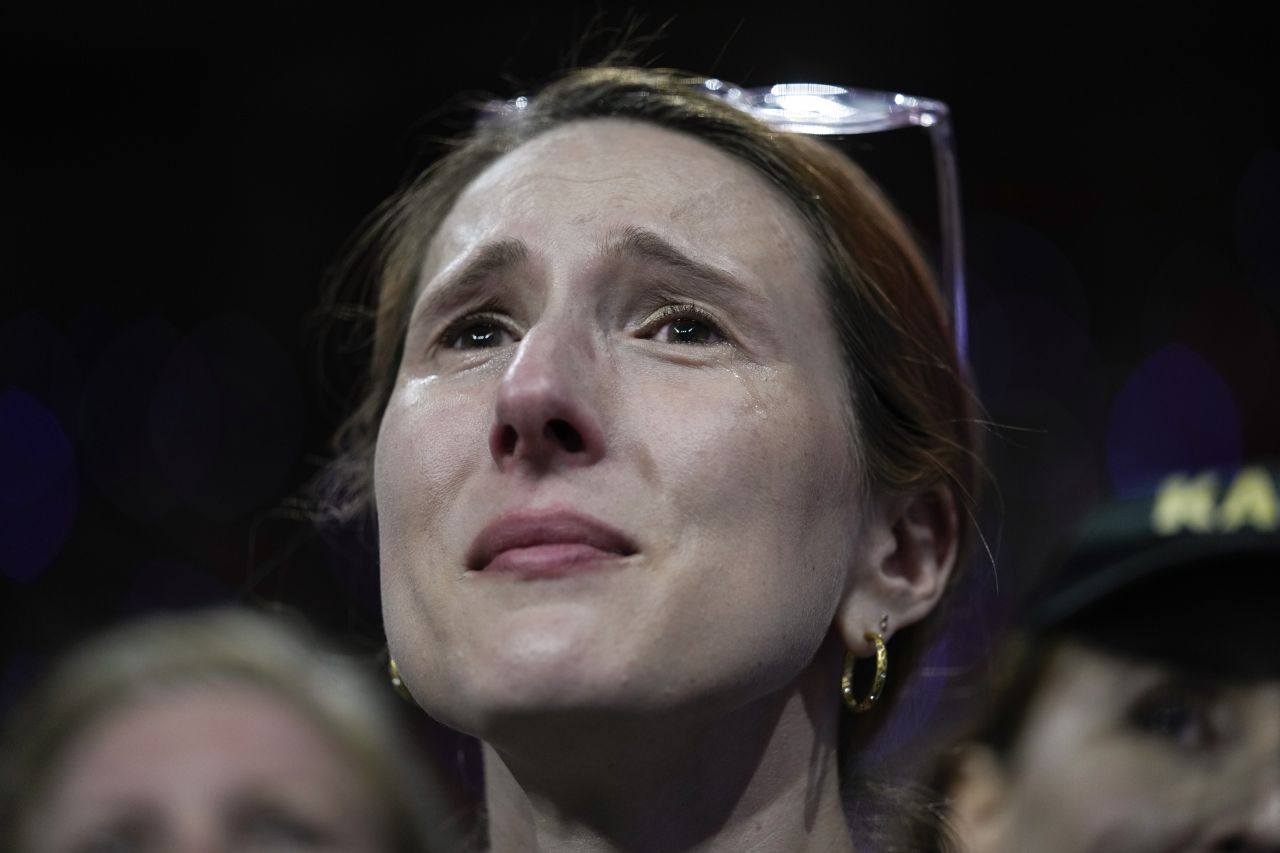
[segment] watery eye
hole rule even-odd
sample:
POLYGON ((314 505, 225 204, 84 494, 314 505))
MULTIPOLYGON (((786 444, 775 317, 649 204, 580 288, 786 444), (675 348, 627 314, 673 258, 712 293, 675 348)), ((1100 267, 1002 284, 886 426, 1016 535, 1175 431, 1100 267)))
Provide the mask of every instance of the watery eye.
POLYGON ((655 335, 655 339, 666 342, 688 344, 708 344, 719 343, 725 339, 711 323, 696 316, 680 315, 675 317, 661 327, 655 335))
POLYGON ((496 322, 482 319, 476 319, 464 323, 451 329, 445 336, 444 343, 446 347, 459 350, 493 348, 503 346, 512 341, 512 335, 506 328, 496 322))

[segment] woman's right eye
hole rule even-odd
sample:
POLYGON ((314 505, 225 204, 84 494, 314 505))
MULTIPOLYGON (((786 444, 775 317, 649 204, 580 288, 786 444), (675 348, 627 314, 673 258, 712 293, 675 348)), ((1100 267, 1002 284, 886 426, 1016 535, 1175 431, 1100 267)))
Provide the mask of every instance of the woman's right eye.
POLYGON ((515 338, 507 326, 494 317, 481 315, 466 317, 450 326, 442 336, 441 343, 444 348, 458 350, 471 350, 501 347, 514 342, 515 338))

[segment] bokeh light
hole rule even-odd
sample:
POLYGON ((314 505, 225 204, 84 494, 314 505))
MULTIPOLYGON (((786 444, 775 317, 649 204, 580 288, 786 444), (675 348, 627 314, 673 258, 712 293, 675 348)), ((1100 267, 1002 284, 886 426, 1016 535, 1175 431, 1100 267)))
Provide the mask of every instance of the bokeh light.
POLYGON ((0 386, 16 385, 38 400, 63 424, 69 426, 75 423, 83 384, 83 374, 78 357, 66 339, 44 315, 33 311, 23 311, 0 326, 0 386))
POLYGON ((0 567, 7 576, 20 582, 31 582, 53 560, 67 539, 75 517, 78 498, 77 468, 73 448, 60 423, 45 407, 22 389, 10 385, 0 390, 0 470, 5 474, 0 479, 0 567))
POLYGON ((1237 405, 1226 383, 1201 355, 1184 345, 1172 344, 1154 353, 1132 373, 1113 404, 1106 440, 1107 465, 1113 487, 1119 495, 1133 494, 1148 488, 1170 470, 1195 470, 1214 466, 1239 464, 1242 454, 1241 424, 1237 405))

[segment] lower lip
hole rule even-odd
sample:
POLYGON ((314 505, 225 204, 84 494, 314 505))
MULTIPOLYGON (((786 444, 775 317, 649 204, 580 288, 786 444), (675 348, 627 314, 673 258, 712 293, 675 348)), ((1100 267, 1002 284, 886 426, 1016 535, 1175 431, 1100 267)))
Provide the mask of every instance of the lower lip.
POLYGON ((483 569, 483 573, 514 574, 537 578, 547 578, 575 574, 604 567, 608 563, 624 559, 624 555, 578 543, 557 543, 510 549, 501 552, 483 569))

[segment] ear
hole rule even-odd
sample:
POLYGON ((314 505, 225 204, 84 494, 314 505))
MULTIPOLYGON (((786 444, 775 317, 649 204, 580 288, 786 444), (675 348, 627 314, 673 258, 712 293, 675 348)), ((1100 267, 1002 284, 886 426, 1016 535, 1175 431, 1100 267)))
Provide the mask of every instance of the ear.
POLYGON ((952 830, 961 849, 970 853, 995 853, 1004 849, 1007 837, 1008 799, 1011 793, 1008 776, 998 757, 986 745, 968 744, 962 747, 950 778, 946 793, 952 830))
POLYGON ((919 621, 934 609, 945 590, 956 562, 959 530, 956 506, 950 490, 940 487, 909 495, 883 497, 874 504, 863 525, 837 616, 839 629, 846 646, 857 655, 871 655, 874 646, 864 638, 867 631, 881 632, 887 639, 896 630, 919 621), (880 630, 883 617, 888 616, 888 631, 880 630))

